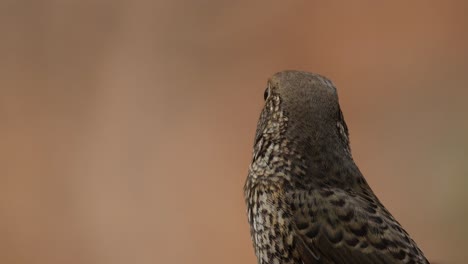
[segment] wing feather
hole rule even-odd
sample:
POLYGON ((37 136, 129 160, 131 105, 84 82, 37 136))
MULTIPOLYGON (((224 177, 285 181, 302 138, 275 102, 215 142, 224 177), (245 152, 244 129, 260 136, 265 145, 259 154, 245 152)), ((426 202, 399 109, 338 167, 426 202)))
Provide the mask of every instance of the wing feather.
POLYGON ((409 263, 427 264, 428 262, 414 242, 400 225, 378 200, 370 192, 355 193, 351 190, 345 190, 334 188, 316 190, 302 191, 295 190, 293 194, 287 196, 294 222, 296 239, 298 243, 298 250, 302 257, 304 264, 328 263, 339 264, 376 264, 409 263))

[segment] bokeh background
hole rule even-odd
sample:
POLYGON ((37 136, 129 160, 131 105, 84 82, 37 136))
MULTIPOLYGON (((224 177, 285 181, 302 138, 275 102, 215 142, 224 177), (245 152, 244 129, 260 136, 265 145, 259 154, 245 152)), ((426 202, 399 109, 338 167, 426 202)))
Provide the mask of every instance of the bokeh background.
POLYGON ((297 69, 321 73, 331 78, 338 87, 342 107, 350 130, 353 155, 370 184, 383 202, 414 238, 430 260, 441 264, 466 263, 468 239, 468 103, 468 5, 466 1, 208 1, 33 1, 2 0, 0 6, 0 263, 97 263, 101 264, 148 263, 234 263, 256 263, 249 235, 242 190, 251 156, 253 139, 267 78, 279 70, 297 69))

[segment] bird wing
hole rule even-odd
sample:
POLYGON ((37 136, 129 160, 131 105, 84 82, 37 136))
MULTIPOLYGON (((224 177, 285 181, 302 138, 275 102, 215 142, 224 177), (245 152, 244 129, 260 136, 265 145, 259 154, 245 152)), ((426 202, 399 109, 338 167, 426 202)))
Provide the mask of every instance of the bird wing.
POLYGON ((378 200, 369 190, 359 194, 349 190, 330 188, 326 189, 303 191, 295 191, 288 194, 287 199, 290 207, 294 225, 297 248, 304 264, 332 264, 367 264, 412 263, 425 264, 429 263, 414 242, 400 225, 378 200))

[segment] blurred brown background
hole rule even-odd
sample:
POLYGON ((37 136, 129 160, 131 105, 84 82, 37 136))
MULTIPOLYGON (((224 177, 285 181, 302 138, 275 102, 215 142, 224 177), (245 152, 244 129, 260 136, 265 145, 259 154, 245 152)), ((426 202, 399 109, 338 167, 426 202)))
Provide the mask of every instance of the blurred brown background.
POLYGON ((468 5, 462 1, 358 1, 303 1, 138 1, 7 1, 0 2, 0 263, 174 263, 256 263, 249 235, 242 190, 251 156, 252 143, 267 78, 275 72, 286 69, 299 69, 321 73, 331 78, 338 87, 343 110, 350 129, 354 157, 376 193, 417 242, 431 260, 443 264, 466 263, 468 238, 468 164, 468 107, 466 101, 468 94, 468 5))

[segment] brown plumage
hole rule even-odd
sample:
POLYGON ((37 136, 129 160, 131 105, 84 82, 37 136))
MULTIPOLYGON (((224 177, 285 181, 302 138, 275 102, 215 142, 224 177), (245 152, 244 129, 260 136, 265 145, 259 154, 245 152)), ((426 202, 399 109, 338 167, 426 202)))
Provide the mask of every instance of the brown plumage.
POLYGON ((348 130, 339 105, 336 89, 330 80, 320 75, 296 71, 286 71, 275 74, 269 81, 265 93, 265 104, 259 120, 255 138, 253 158, 244 189, 252 240, 259 264, 347 264, 410 263, 425 264, 429 263, 415 243, 401 226, 386 209, 372 191, 352 159, 348 136, 348 130))

